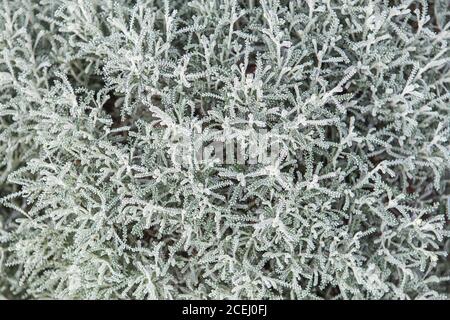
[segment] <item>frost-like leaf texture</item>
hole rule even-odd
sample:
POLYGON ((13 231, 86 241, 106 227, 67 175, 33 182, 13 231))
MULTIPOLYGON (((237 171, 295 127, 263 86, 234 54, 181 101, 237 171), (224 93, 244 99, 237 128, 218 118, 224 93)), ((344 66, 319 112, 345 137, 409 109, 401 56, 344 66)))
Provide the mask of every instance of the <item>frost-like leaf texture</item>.
POLYGON ((149 299, 445 299, 450 285, 448 209, 450 156, 450 13, 448 1, 314 0, 301 1, 253 0, 134 1, 2 0, 0 12, 0 298, 149 299))

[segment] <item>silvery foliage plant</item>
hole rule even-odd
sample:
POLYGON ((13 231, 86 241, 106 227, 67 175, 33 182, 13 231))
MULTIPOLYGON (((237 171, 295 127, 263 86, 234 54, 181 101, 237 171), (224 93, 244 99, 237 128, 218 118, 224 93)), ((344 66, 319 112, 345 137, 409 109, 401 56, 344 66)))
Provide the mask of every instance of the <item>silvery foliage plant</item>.
POLYGON ((450 49, 450 11, 447 1, 375 0, 194 0, 190 1, 60 0, 2 0, 0 9, 0 295, 4 298, 113 299, 445 299, 450 290, 448 207, 450 156, 450 49))

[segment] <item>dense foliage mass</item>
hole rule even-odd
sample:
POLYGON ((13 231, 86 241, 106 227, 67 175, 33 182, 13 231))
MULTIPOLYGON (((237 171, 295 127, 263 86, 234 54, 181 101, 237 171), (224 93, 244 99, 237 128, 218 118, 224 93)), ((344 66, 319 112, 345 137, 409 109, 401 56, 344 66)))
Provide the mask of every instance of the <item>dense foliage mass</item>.
POLYGON ((2 0, 0 14, 0 295, 6 298, 157 299, 225 298, 242 299, 419 299, 446 298, 449 277, 447 204, 450 162, 450 81, 449 54, 450 26, 448 1, 312 0, 301 1, 251 0, 136 1, 82 0, 2 0), (280 147, 278 155, 269 161, 253 161, 245 143, 240 144, 244 158, 234 163, 222 162, 209 147, 200 159, 195 148, 254 137, 261 131, 280 147))

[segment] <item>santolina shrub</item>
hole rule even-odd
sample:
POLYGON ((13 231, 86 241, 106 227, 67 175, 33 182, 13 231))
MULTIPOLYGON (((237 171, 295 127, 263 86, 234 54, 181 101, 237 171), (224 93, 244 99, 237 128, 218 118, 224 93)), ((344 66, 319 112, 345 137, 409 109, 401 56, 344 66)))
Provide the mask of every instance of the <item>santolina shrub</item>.
POLYGON ((180 1, 91 1, 2 0, 0 14, 0 293, 5 298, 158 299, 422 299, 445 298, 449 287, 447 198, 449 193, 450 139, 449 47, 450 31, 448 2, 357 0, 257 1, 208 0, 180 1))

